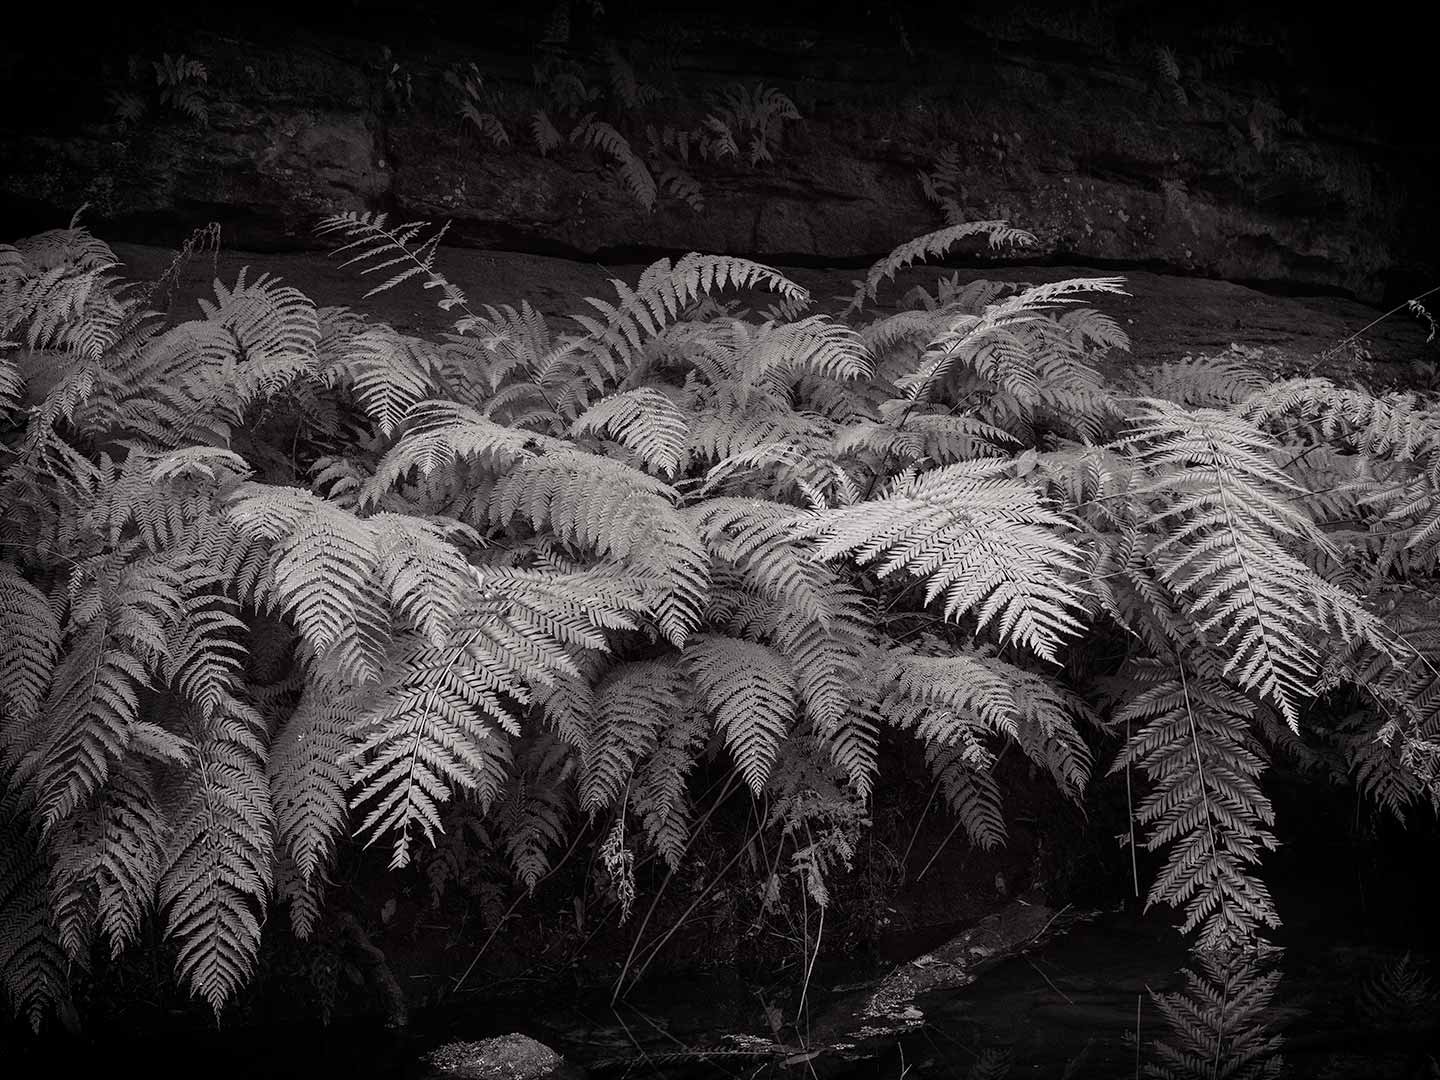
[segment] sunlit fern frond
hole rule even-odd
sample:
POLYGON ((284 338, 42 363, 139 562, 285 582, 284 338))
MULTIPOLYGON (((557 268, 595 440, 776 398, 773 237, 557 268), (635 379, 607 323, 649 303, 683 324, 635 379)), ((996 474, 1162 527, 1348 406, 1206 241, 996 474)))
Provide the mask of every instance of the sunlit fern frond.
POLYGON ((1177 360, 1170 360, 1136 373, 1129 382, 1138 396, 1163 399, 1189 407, 1224 408, 1243 402, 1273 386, 1273 380, 1254 368, 1252 361, 1229 352, 1214 354, 1187 355, 1177 360))
POLYGON ((586 300, 602 317, 574 316, 586 334, 576 342, 576 348, 595 358, 603 370, 618 381, 633 366, 645 340, 655 337, 693 302, 723 288, 770 290, 799 305, 809 300, 806 291, 769 267, 741 257, 688 254, 672 264, 667 257, 648 266, 634 289, 618 278, 610 280, 618 295, 618 304, 587 296, 586 300))
POLYGON ((463 292, 435 269, 437 250, 449 227, 448 223, 421 240, 430 225, 422 220, 393 226, 385 213, 357 212, 352 211, 324 218, 316 227, 317 234, 325 236, 341 235, 349 241, 333 253, 353 253, 341 266, 369 263, 360 273, 367 274, 399 268, 386 280, 366 293, 366 298, 391 289, 412 278, 422 277, 424 288, 440 288, 442 297, 437 303, 446 312, 458 307, 465 311, 468 302, 463 292))
POLYGON ((264 769, 263 744, 257 730, 258 716, 217 716, 196 727, 196 762, 175 793, 167 815, 173 826, 158 892, 159 906, 165 917, 165 936, 177 946, 176 971, 194 994, 206 1000, 217 1014, 253 976, 258 959, 262 919, 272 890, 273 816, 264 769))
POLYGON ((708 587, 709 557, 694 527, 675 509, 676 493, 667 484, 614 460, 572 449, 558 449, 522 461, 496 482, 490 498, 489 514, 492 525, 505 526, 518 516, 534 529, 547 528, 563 543, 621 561, 640 571, 662 591, 655 613, 662 632, 678 646, 695 629, 708 587))
POLYGON ((158 799, 148 766, 133 757, 123 760, 93 801, 63 822, 51 835, 50 899, 56 931, 67 956, 83 965, 88 963, 90 942, 96 929, 108 940, 111 958, 139 940, 154 903, 171 829, 158 799))
POLYGON ((349 390, 381 436, 391 436, 417 403, 435 396, 435 373, 441 362, 438 351, 421 339, 399 333, 387 326, 375 325, 347 336, 342 343, 330 342, 330 354, 320 375, 329 385, 342 385, 349 390))
POLYGON ((943 596, 945 618, 954 619, 973 612, 982 630, 993 623, 999 636, 1052 661, 1062 641, 1081 628, 1073 612, 1083 604, 1073 577, 1079 570, 1079 551, 1063 535, 1073 527, 1065 517, 1046 506, 1035 488, 1001 475, 1009 462, 983 460, 938 468, 903 482, 879 498, 842 509, 815 512, 795 530, 797 536, 819 539, 817 554, 821 559, 852 554, 861 565, 883 560, 878 571, 884 577, 901 570, 926 580, 925 603, 943 596))
POLYGON ((352 769, 346 764, 364 703, 355 695, 334 695, 312 686, 306 688, 298 705, 272 741, 267 770, 276 823, 276 840, 281 851, 293 862, 301 885, 307 887, 329 865, 336 841, 343 836, 348 819, 348 793, 352 769))
POLYGON ((822 315, 814 315, 783 324, 764 326, 740 358, 742 387, 767 384, 784 392, 801 374, 812 374, 839 381, 860 379, 869 375, 873 366, 869 352, 860 336, 851 328, 822 315))
POLYGON ((479 547, 478 538, 464 525, 453 522, 438 522, 406 514, 380 513, 365 519, 374 539, 378 577, 394 613, 438 647, 445 645, 463 593, 474 581, 473 570, 455 540, 464 537, 479 547))
POLYGON ((182 580, 163 559, 146 559, 127 564, 100 563, 90 581, 77 585, 71 608, 68 651, 59 663, 39 714, 45 724, 11 725, 7 733, 19 774, 38 796, 37 817, 48 831, 76 810, 107 780, 115 762, 127 752, 136 751, 171 761, 184 761, 185 753, 179 741, 139 716, 139 691, 151 682, 147 661, 168 654, 168 628, 179 622, 182 580))
POLYGON ((1147 831, 1145 846, 1152 851, 1171 846, 1164 867, 1151 885, 1146 907, 1160 902, 1185 910, 1180 932, 1200 931, 1196 946, 1202 950, 1240 948, 1265 927, 1281 925, 1267 887, 1252 874, 1264 851, 1276 848, 1273 811, 1257 780, 1268 763, 1247 728, 1257 709, 1254 703, 1225 683, 1163 664, 1153 664, 1137 669, 1137 690, 1115 716, 1115 722, 1136 726, 1110 772, 1136 765, 1143 768, 1153 787, 1136 809, 1136 819, 1147 831))
POLYGON ((471 407, 451 402, 436 400, 423 402, 412 408, 404 432, 382 458, 361 496, 362 505, 370 505, 415 473, 425 478, 440 470, 453 468, 459 464, 477 461, 496 467, 528 458, 537 437, 532 433, 501 425, 483 416, 471 407))
POLYGON ((1055 306, 1076 303, 1078 292, 1099 292, 1124 295, 1123 278, 1070 279, 1030 287, 992 305, 979 315, 956 315, 928 345, 914 370, 896 379, 896 385, 914 400, 931 400, 953 372, 969 370, 992 385, 996 392, 1013 396, 1020 405, 1034 405, 1043 393, 1063 396, 1063 392, 1096 391, 1099 385, 1092 368, 1081 359, 1083 351, 1072 339, 1081 332, 1067 329, 1050 315, 1055 306))
POLYGON ((1198 633, 1227 656, 1226 670, 1243 686, 1271 698, 1293 727, 1297 721, 1299 702, 1309 695, 1317 664, 1307 628, 1324 628, 1336 621, 1383 641, 1383 630, 1355 597, 1327 584, 1290 552, 1300 542, 1329 550, 1330 544, 1308 516, 1287 497, 1302 490, 1276 463, 1277 447, 1271 438, 1238 416, 1211 409, 1188 410, 1169 402, 1148 398, 1131 421, 1131 433, 1119 445, 1130 450, 1153 477, 1144 487, 1156 508, 1147 526, 1163 535, 1149 555, 1164 582, 1188 603, 1198 633))
POLYGON ((521 734, 516 711, 530 696, 494 648, 477 633, 470 642, 437 649, 424 644, 405 648, 389 662, 390 672, 355 728, 355 744, 341 763, 353 769, 351 807, 366 814, 356 831, 369 844, 389 833, 392 841, 391 868, 400 868, 411 862, 412 827, 417 826, 432 845, 436 832, 442 831, 441 808, 456 788, 473 794, 488 807, 504 787, 511 761, 510 737, 521 734))
POLYGON ((1363 389, 1342 388, 1320 377, 1276 381, 1236 406, 1237 413, 1255 424, 1265 424, 1290 414, 1312 421, 1325 438, 1341 441, 1373 457, 1391 457, 1401 460, 1428 459, 1440 451, 1440 409, 1432 402, 1422 401, 1412 394, 1398 393, 1376 396, 1363 389))
POLYGON ((600 433, 615 439, 639 455, 646 467, 671 476, 683 468, 688 456, 689 416, 669 395, 654 387, 640 387, 607 396, 588 408, 571 427, 570 435, 600 433))
POLYGON ((374 527, 364 520, 301 489, 246 483, 238 488, 227 505, 226 517, 253 538, 272 542, 270 600, 290 616, 322 662, 333 666, 342 678, 364 683, 378 679, 389 634, 390 620, 380 588, 380 559, 374 527))
POLYGON ((794 722, 798 701, 793 671, 781 654, 766 646, 720 635, 696 635, 685 647, 681 660, 698 690, 700 698, 730 750, 742 777, 757 796, 763 789, 780 746, 794 722))
POLYGON ((1005 221, 992 220, 962 223, 929 233, 900 245, 870 268, 864 281, 856 283, 856 291, 842 314, 847 315, 860 311, 866 302, 874 302, 881 284, 895 276, 900 270, 917 262, 942 256, 961 240, 976 236, 985 236, 991 248, 997 250, 1007 245, 1028 246, 1036 242, 1035 237, 1026 231, 1009 226, 1005 221))
POLYGON ((243 269, 233 289, 214 281, 215 302, 199 301, 206 320, 218 324, 233 336, 239 356, 229 389, 237 417, 254 402, 276 396, 297 380, 313 371, 317 362, 316 346, 321 334, 316 306, 302 292, 262 273, 253 283, 248 283, 243 269))

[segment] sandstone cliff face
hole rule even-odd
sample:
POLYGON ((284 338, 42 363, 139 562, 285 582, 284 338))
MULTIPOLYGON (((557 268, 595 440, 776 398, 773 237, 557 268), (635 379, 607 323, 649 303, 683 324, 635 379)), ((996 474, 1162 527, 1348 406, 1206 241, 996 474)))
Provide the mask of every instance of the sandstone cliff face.
MULTIPOLYGON (((9 235, 62 223, 84 202, 89 224, 113 239, 174 242, 205 221, 220 220, 229 246, 280 249, 308 245, 315 218, 341 210, 388 210, 403 218, 449 219, 460 242, 547 254, 611 258, 691 249, 782 261, 862 262, 945 222, 916 176, 948 159, 943 188, 968 218, 1005 218, 1039 236, 1031 257, 1089 265, 1134 265, 1304 290, 1339 289, 1370 301, 1435 277, 1434 135, 1369 117, 1352 90, 1326 90, 1325 52, 1293 46, 1284 22, 1165 25, 1123 21, 1124 4, 1094 5, 1085 16, 1037 2, 932 28, 924 9, 837 7, 833 16, 685 11, 658 27, 637 2, 599 17, 577 2, 569 31, 545 44, 546 11, 501 4, 484 26, 459 24, 427 3, 394 10, 356 2, 326 5, 326 17, 302 26, 277 8, 220 26, 175 22, 90 36, 64 59, 13 44, 0 65, 4 101, 36 103, 0 117, 0 219, 9 235), (791 97, 804 119, 771 124, 771 161, 690 161, 704 209, 666 191, 647 209, 617 178, 602 152, 566 144, 542 157, 528 132, 532 108, 547 101, 532 72, 547 55, 577 58, 597 99, 588 106, 646 156, 645 127, 696 130, 726 86, 766 84, 791 97), (205 62, 205 124, 160 101, 149 65, 166 51, 205 62), (505 126, 512 145, 497 148, 459 116, 464 93, 443 76, 472 62, 483 79, 483 107, 505 126), (608 33, 639 79, 663 93, 655 102, 627 108, 600 52, 608 33), (138 121, 118 122, 111 92, 136 94, 147 107, 138 121)), ((1384 87, 1375 86, 1373 112, 1390 108, 1384 87)), ((549 100, 561 135, 574 127, 549 100)))

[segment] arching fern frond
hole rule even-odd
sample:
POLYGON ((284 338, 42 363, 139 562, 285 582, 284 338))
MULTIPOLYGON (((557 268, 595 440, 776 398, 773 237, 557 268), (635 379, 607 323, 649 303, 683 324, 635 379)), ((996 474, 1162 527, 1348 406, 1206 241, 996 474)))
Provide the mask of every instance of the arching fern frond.
POLYGON ((350 241, 334 252, 355 252, 341 266, 370 262, 360 273, 367 274, 402 267, 389 278, 366 293, 366 298, 388 290, 414 277, 422 276, 424 288, 439 288, 443 294, 438 306, 447 311, 457 306, 465 309, 468 302, 462 291, 434 269, 438 246, 449 228, 448 223, 423 240, 419 240, 429 226, 423 221, 391 226, 386 213, 359 212, 351 211, 324 218, 315 228, 319 235, 341 234, 350 241))
POLYGON ((654 336, 678 318, 682 310, 701 297, 726 287, 770 289, 796 305, 808 303, 809 293, 768 266, 735 256, 687 254, 673 265, 667 257, 647 266, 634 290, 618 278, 611 281, 620 297, 616 306, 592 297, 586 301, 600 312, 603 322, 588 316, 574 316, 587 334, 575 343, 576 348, 593 357, 613 378, 634 366, 643 341, 654 336))
POLYGON ((640 387, 607 396, 587 409, 571 427, 571 435, 598 433, 614 438, 639 455, 646 466, 662 474, 673 475, 685 465, 689 428, 689 416, 669 395, 652 387, 640 387))
POLYGON ((367 812, 357 831, 369 844, 387 833, 393 834, 391 868, 405 867, 410 861, 411 826, 418 824, 429 843, 442 828, 439 806, 450 799, 453 788, 474 792, 487 807, 502 790, 512 757, 505 733, 519 736, 520 726, 509 700, 523 703, 529 696, 497 658, 481 647, 456 646, 440 650, 419 646, 404 652, 393 666, 394 671, 356 729, 357 744, 343 760, 359 762, 353 777, 352 807, 367 812))
POLYGON ((389 632, 389 619, 380 587, 380 559, 373 526, 352 514, 301 489, 246 483, 238 488, 225 510, 229 520, 255 538, 274 542, 271 558, 271 597, 294 621, 321 661, 332 665, 342 678, 361 683, 378 679, 389 632))
POLYGON ((825 558, 851 554, 864 565, 884 558, 878 571, 883 577, 901 570, 926 579, 925 602, 944 596, 944 615, 952 620, 974 611, 980 630, 994 622, 999 636, 1052 661, 1061 642, 1081 627, 1073 612, 1084 602, 1072 575, 1079 571, 1079 550, 1062 536, 1073 527, 1066 518, 1045 506, 1036 490, 1001 474, 1009 462, 975 461, 940 468, 901 483, 882 498, 841 509, 815 512, 795 530, 797 537, 818 538, 817 556, 825 558))
POLYGON ((960 240, 984 234, 993 250, 1007 245, 1028 246, 1037 242, 1033 234, 1010 226, 1003 220, 969 222, 948 226, 901 244, 871 267, 864 282, 856 282, 857 290, 842 314, 849 315, 862 309, 865 303, 876 299, 880 285, 906 267, 916 262, 944 255, 960 240))
POLYGON ((1383 648, 1383 630, 1355 598, 1323 581, 1286 549, 1285 542, 1302 542, 1329 551, 1330 544, 1307 516, 1285 497, 1300 489, 1274 462, 1275 443, 1252 425, 1230 414, 1208 409, 1188 411, 1172 403, 1148 398, 1132 421, 1132 433, 1121 442, 1153 476, 1144 488, 1157 507, 1147 524, 1164 535, 1149 554, 1163 581, 1192 604, 1196 630, 1227 656, 1225 670, 1243 686, 1272 699, 1293 728, 1297 722, 1298 702, 1309 695, 1316 669, 1315 654, 1303 628, 1343 625, 1349 630, 1361 629, 1383 648))

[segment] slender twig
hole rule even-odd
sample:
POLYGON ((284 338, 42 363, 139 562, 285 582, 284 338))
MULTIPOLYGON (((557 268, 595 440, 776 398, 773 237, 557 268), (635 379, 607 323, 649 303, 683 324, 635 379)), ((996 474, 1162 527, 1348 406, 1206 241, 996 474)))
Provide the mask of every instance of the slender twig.
MULTIPOLYGON (((675 874, 675 869, 671 866, 638 928, 625 962, 613 990, 611 1001, 612 1005, 619 999, 620 991, 640 944, 645 930, 659 903, 675 874)), ((709 818, 728 796, 738 778, 738 774, 732 772, 720 794, 707 812, 692 829, 690 837, 677 863, 681 862, 703 826, 709 818)), ((643 966, 632 982, 632 987, 643 972, 643 966)), ((661 943, 668 939, 668 933, 661 943)))
MULTIPOLYGON (((731 858, 674 923, 649 950, 648 954, 630 981, 630 989, 642 978, 649 965, 657 954, 686 921, 691 913, 708 897, 710 893, 725 875, 739 860, 745 852, 753 838, 748 836, 731 858)), ((635 952, 635 946, 632 946, 631 952, 617 980, 612 995, 612 1005, 620 999, 622 986, 627 975, 635 952)))

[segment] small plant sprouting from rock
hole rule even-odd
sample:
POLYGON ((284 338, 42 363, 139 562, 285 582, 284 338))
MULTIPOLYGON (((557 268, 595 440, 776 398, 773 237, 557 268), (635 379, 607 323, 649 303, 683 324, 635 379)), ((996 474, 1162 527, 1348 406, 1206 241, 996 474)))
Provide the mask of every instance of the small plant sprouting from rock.
MULTIPOLYGON (((165 52, 160 60, 150 62, 154 71, 159 105, 179 113, 201 126, 208 124, 208 105, 204 93, 208 80, 208 70, 202 62, 181 54, 175 57, 165 52)), ((137 88, 111 90, 108 98, 112 106, 114 119, 123 126, 137 126, 149 110, 149 102, 137 88)), ((131 82, 138 82, 144 65, 140 57, 131 55, 128 65, 131 82)))
POLYGON ((451 68, 446 73, 445 78, 460 95, 459 113, 482 139, 498 149, 508 148, 511 144, 510 136, 497 115, 498 102, 494 93, 486 89, 484 77, 477 65, 472 60, 463 68, 451 68))

